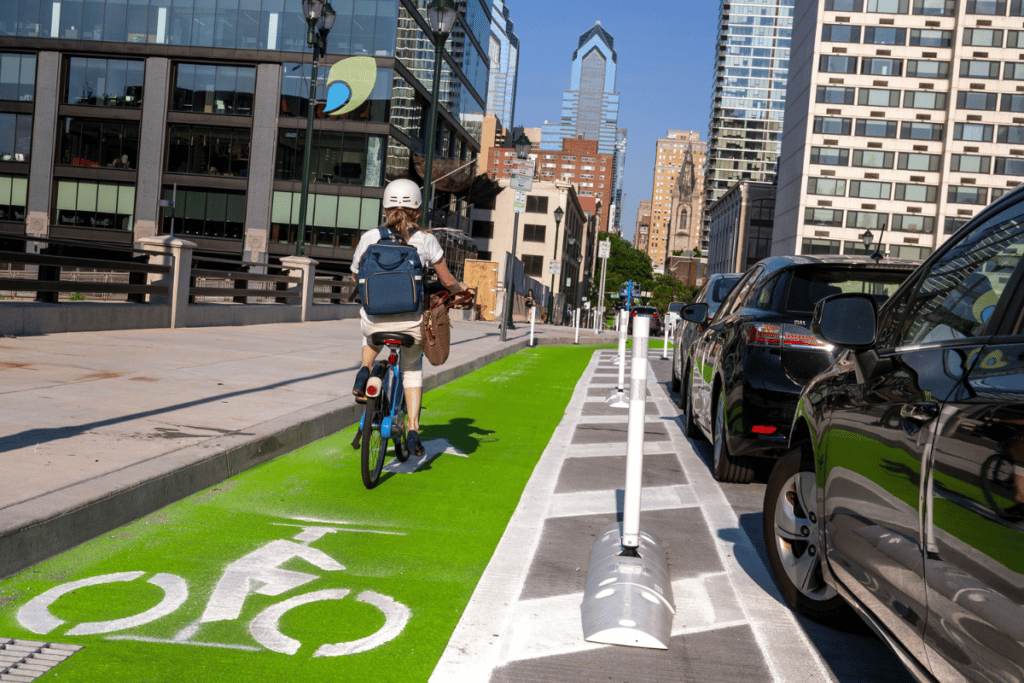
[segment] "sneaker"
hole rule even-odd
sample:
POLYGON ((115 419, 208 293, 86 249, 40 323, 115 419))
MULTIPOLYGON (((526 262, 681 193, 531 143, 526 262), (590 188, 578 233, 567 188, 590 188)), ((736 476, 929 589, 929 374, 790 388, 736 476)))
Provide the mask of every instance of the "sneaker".
POLYGON ((412 430, 407 433, 406 438, 406 443, 407 451, 410 456, 421 456, 425 454, 425 450, 419 438, 418 431, 412 430))
POLYGON ((367 367, 361 367, 357 373, 352 392, 358 403, 366 403, 365 389, 370 376, 370 369, 367 367))

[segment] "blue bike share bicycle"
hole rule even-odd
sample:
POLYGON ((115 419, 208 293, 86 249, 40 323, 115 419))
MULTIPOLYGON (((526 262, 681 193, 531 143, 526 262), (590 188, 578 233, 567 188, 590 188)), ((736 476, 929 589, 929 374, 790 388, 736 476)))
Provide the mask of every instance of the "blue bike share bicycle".
POLYGON ((389 441, 394 442, 395 458, 404 463, 409 457, 406 447, 407 413, 401 362, 402 348, 412 346, 417 342, 409 334, 390 332, 378 332, 370 335, 369 344, 376 347, 387 345, 389 352, 387 359, 378 361, 374 366, 365 389, 366 404, 355 439, 352 444, 355 449, 361 447, 361 471, 365 488, 372 489, 378 484, 386 455, 389 441))

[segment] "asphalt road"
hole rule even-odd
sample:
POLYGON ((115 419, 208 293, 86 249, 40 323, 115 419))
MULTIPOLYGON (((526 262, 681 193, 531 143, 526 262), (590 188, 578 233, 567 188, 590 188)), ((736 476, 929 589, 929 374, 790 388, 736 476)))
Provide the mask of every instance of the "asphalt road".
MULTIPOLYGON (((893 652, 862 622, 851 623, 849 629, 844 631, 826 627, 797 614, 798 622, 820 654, 826 665, 839 683, 864 683, 882 681, 889 683, 913 683, 913 679, 893 652)), ((753 482, 747 485, 719 483, 749 539, 757 550, 765 567, 769 567, 762 531, 762 509, 764 494, 771 464, 767 463, 758 472, 753 482)), ((678 404, 679 394, 670 390, 671 368, 671 348, 668 360, 662 360, 660 349, 651 351, 650 362, 659 383, 671 397, 674 403, 678 404)), ((709 442, 701 440, 691 440, 691 444, 710 471, 712 466, 712 448, 709 442)))

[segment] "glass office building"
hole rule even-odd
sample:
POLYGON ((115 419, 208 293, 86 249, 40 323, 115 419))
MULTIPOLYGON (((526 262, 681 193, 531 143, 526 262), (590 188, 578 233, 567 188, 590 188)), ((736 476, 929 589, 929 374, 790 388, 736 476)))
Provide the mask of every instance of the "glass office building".
MULTIPOLYGON (((309 102, 312 56, 299 0, 14 0, 0 4, 0 241, 7 249, 24 244, 3 235, 25 235, 127 245, 140 238, 171 233, 197 243, 197 254, 264 263, 295 253, 309 102)), ((393 177, 415 176, 413 157, 424 155, 434 51, 425 15, 427 0, 336 0, 336 16, 317 77, 305 252, 328 268, 345 269, 361 232, 379 225, 383 187, 393 177), (370 58, 377 77, 365 102, 340 117, 325 115, 326 78, 332 64, 350 57, 370 58)), ((479 152, 479 138, 466 124, 481 115, 486 103, 490 9, 485 0, 461 0, 459 21, 447 44, 443 60, 436 156, 470 160, 479 152)))
MULTIPOLYGON (((705 206, 709 206, 740 180, 771 183, 774 179, 776 159, 779 155, 785 105, 793 18, 794 0, 721 0, 719 20, 719 36, 716 53, 705 179, 705 206)), ((707 241, 706 236, 701 249, 706 253, 707 241)))
POLYGON ((515 102, 516 96, 519 53, 519 38, 514 32, 514 25, 510 18, 510 12, 503 0, 492 0, 492 20, 489 53, 491 67, 489 81, 486 114, 495 116, 505 127, 510 128, 514 126, 515 102))

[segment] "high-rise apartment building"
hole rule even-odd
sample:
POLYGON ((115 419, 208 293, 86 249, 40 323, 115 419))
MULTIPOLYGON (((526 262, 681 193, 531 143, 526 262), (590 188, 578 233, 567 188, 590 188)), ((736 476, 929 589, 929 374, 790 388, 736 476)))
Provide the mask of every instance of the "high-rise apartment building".
POLYGON ((656 269, 663 269, 673 251, 688 251, 698 248, 702 230, 703 186, 702 182, 706 157, 706 143, 700 140, 700 134, 695 131, 669 130, 665 138, 658 139, 657 144, 653 185, 650 203, 650 233, 646 249, 656 269))
MULTIPOLYGON (((196 244, 197 255, 273 265, 296 250, 312 63, 301 3, 261 0, 243 2, 142 0, 38 0, 0 3, 0 241, 5 248, 24 249, 25 242, 4 236, 64 238, 96 245, 130 245, 138 239, 171 232, 196 244)), ((337 13, 317 75, 304 251, 326 270, 345 271, 361 232, 380 225, 382 189, 390 178, 415 174, 414 158, 424 155, 434 53, 425 0, 378 0, 333 5, 337 13), (326 114, 329 73, 337 62, 354 92, 345 111, 326 114)), ((490 2, 462 0, 459 19, 443 57, 436 156, 460 164, 476 156, 480 144, 469 123, 482 118, 487 92, 490 2)))
POLYGON ((865 248, 860 236, 869 229, 892 257, 923 259, 981 208, 1020 183, 1024 172, 1024 4, 1019 0, 825 0, 819 3, 799 2, 794 30, 793 58, 772 250, 772 254, 873 254, 875 246, 865 248))
POLYGON ((519 52, 519 40, 514 31, 514 26, 504 0, 492 0, 491 30, 489 48, 490 68, 487 95, 486 114, 496 116, 505 127, 510 128, 514 125, 515 106, 519 52))
MULTIPOLYGON (((544 124, 542 129, 541 150, 561 151, 563 139, 597 140, 599 153, 614 155, 610 176, 611 187, 616 189, 608 194, 612 202, 621 202, 626 146, 626 130, 617 128, 619 95, 616 90, 617 54, 614 49, 614 38, 598 23, 579 37, 578 49, 573 53, 570 89, 564 92, 561 117, 558 122, 544 124)), ((620 222, 621 206, 616 203, 613 210, 606 205, 605 213, 615 216, 614 225, 617 230, 620 222)), ((587 196, 586 188, 581 187, 580 196, 587 196)))
POLYGON ((721 0, 708 145, 708 159, 705 184, 705 205, 709 206, 720 197, 737 181, 746 179, 758 182, 773 182, 785 108, 794 0, 760 0, 752 2, 721 0))

